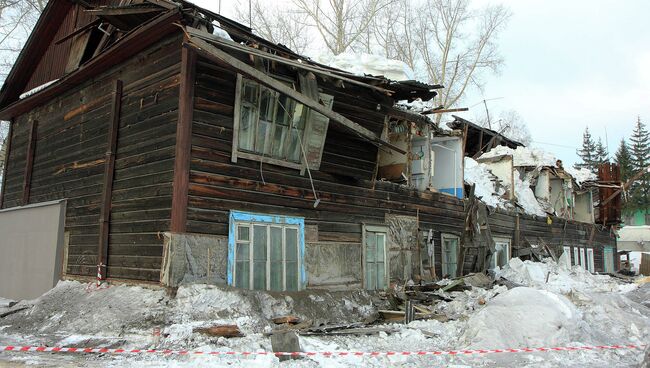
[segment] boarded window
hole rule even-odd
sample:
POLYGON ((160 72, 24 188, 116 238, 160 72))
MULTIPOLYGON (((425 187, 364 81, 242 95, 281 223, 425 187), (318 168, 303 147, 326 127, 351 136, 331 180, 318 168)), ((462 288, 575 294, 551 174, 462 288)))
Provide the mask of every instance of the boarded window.
POLYGON ((364 285, 367 290, 381 290, 386 288, 388 282, 387 278, 386 255, 386 229, 382 227, 369 226, 364 228, 364 258, 365 262, 364 267, 364 285))
POLYGON ((592 248, 588 248, 587 251, 587 270, 592 273, 595 272, 594 259, 594 251, 592 248))
MULTIPOLYGON (((319 169, 325 139, 329 122, 327 117, 286 96, 239 75, 236 95, 235 118, 232 160, 236 162, 238 157, 257 160, 283 166, 303 169, 306 165, 311 169, 319 169)), ((333 96, 319 93, 319 102, 330 110, 333 102, 333 96)))
POLYGON ((443 277, 453 277, 457 276, 457 265, 458 253, 459 239, 457 236, 446 234, 442 234, 442 273, 443 277))
POLYGON ((614 268, 614 255, 613 248, 609 247, 605 247, 603 251, 603 257, 604 261, 603 265, 605 274, 606 273, 612 273, 615 271, 614 268))
POLYGON ((237 213, 234 217, 231 213, 231 231, 230 238, 233 245, 234 265, 230 265, 233 274, 231 284, 239 288, 255 290, 290 291, 296 291, 300 289, 302 284, 302 264, 304 256, 301 249, 301 244, 304 244, 304 232, 301 228, 302 219, 288 218, 280 216, 272 216, 245 214, 237 213))

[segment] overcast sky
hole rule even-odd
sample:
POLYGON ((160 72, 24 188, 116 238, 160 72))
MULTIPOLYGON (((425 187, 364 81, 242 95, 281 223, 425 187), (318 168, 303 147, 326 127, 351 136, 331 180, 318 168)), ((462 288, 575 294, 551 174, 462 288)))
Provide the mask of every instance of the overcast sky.
MULTIPOLYGON (((584 129, 588 125, 594 137, 607 137, 610 154, 614 153, 622 137, 629 137, 638 115, 647 124, 650 120, 650 0, 605 1, 547 0, 542 1, 502 0, 511 10, 512 16, 498 43, 506 64, 499 75, 488 77, 483 95, 478 90, 467 95, 465 106, 473 106, 464 116, 470 119, 485 116, 482 99, 495 99, 487 102, 491 116, 498 116, 500 110, 514 110, 519 113, 531 131, 534 146, 553 152, 566 163, 575 163, 575 149, 580 146, 584 129)), ((222 0, 222 15, 233 17, 233 1, 222 0)), ((217 10, 219 0, 196 0, 197 4, 217 10)), ((476 4, 488 4, 488 1, 475 0, 476 4)))

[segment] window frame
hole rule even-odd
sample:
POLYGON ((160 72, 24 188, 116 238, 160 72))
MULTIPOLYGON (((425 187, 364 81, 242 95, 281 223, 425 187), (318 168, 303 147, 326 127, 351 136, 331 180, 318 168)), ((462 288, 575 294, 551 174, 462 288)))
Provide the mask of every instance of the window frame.
POLYGON ((587 248, 586 253, 586 268, 589 272, 594 273, 595 271, 594 248, 587 248))
MULTIPOLYGON (((494 237, 493 239, 495 246, 495 251, 497 243, 503 244, 507 244, 506 249, 505 247, 506 253, 506 264, 508 263, 511 258, 511 250, 512 242, 511 238, 501 237, 494 237)), ((498 265, 497 264, 498 260, 497 253, 495 253, 491 255, 490 259, 491 267, 495 269, 498 265)), ((498 266, 501 267, 503 266, 498 266)))
MULTIPOLYGON (((246 82, 244 76, 238 73, 236 81, 235 98, 233 117, 233 131, 231 161, 235 163, 241 158, 298 170, 305 171, 307 164, 304 151, 307 151, 308 147, 304 147, 308 144, 306 137, 311 134, 313 122, 313 110, 301 103, 308 112, 305 118, 304 127, 302 134, 299 139, 301 146, 299 156, 299 162, 281 159, 253 152, 242 151, 239 147, 239 133, 241 121, 242 93, 243 87, 246 82)), ((277 109, 277 101, 282 93, 264 85, 251 79, 250 81, 257 84, 261 88, 265 88, 273 92, 275 96, 275 104, 274 109, 277 109)), ((323 99, 329 101, 327 108, 332 109, 334 97, 331 95, 319 92, 319 96, 323 99)), ((322 158, 324 144, 326 139, 327 131, 324 133, 320 144, 320 157, 322 158)), ((282 78, 277 76, 272 76, 276 79, 292 84, 296 82, 286 78, 282 78)), ((269 139, 273 139, 274 129, 269 134, 269 139)), ((314 167, 309 166, 310 169, 319 169, 314 167)), ((259 114, 258 112, 257 123, 259 123, 259 114)), ((288 140, 289 135, 284 139, 288 140)), ((272 126, 276 126, 275 121, 272 126)))
POLYGON ((563 254, 567 254, 567 257, 569 257, 569 265, 572 265, 571 252, 571 247, 569 246, 563 246, 563 254))
POLYGON ((572 265, 577 266, 575 265, 580 265, 579 260, 579 247, 575 246, 573 248, 573 255, 574 257, 572 265))
POLYGON ((458 276, 459 267, 458 263, 459 259, 460 243, 460 237, 457 235, 449 233, 441 233, 441 276, 449 275, 450 279, 458 276), (448 264, 446 261, 446 257, 444 256, 446 251, 446 246, 445 239, 453 239, 457 240, 457 247, 455 256, 456 264, 456 271, 453 275, 448 272, 448 264))
POLYGON ((580 264, 582 268, 586 270, 587 269, 586 260, 586 255, 585 248, 581 247, 579 248, 580 254, 580 264))
POLYGON ((297 291, 304 290, 307 282, 304 262, 305 250, 305 241, 304 218, 279 215, 258 214, 236 211, 231 211, 229 225, 228 267, 227 276, 228 285, 236 287, 237 265, 236 249, 238 243, 248 243, 249 275, 247 290, 254 290, 254 254, 253 250, 254 234, 254 225, 266 227, 267 238, 265 268, 265 291, 287 291, 287 264, 286 253, 287 249, 286 236, 286 229, 295 229, 297 233, 297 291), (282 285, 282 290, 275 290, 271 288, 271 242, 270 233, 272 227, 282 228, 282 285), (249 227, 248 241, 239 240, 239 227, 249 227))
POLYGON ((363 267, 362 284, 364 289, 369 290, 384 290, 388 288, 390 283, 390 272, 388 252, 389 251, 388 240, 388 227, 384 225, 371 225, 363 224, 362 229, 362 261, 363 267), (384 236, 384 251, 383 255, 384 273, 384 289, 378 289, 376 284, 372 289, 368 288, 366 277, 367 273, 368 259, 367 253, 366 238, 368 232, 377 233, 382 233, 384 236))

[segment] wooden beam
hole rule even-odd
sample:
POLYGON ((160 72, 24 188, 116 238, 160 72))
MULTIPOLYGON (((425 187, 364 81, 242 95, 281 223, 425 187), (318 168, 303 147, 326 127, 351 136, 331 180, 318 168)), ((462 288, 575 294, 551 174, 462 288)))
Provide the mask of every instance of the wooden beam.
POLYGON ((9 129, 8 134, 6 140, 6 148, 4 161, 3 170, 2 186, 0 189, 0 209, 2 209, 4 204, 4 198, 6 185, 7 175, 7 169, 9 161, 9 157, 11 152, 11 145, 13 132, 13 128, 14 122, 10 120, 9 125, 9 129))
POLYGON ((211 42, 230 49, 235 50, 253 55, 287 65, 316 73, 329 78, 338 79, 351 84, 358 85, 362 87, 372 89, 387 95, 391 95, 395 92, 350 78, 340 74, 352 74, 342 71, 338 73, 334 71, 322 67, 301 62, 284 57, 279 56, 237 43, 209 33, 205 31, 190 27, 186 27, 185 30, 193 39, 197 38, 211 42))
POLYGON ((420 113, 424 115, 431 114, 438 114, 456 112, 460 112, 467 111, 470 109, 465 107, 466 108, 460 108, 440 109, 430 109, 420 113))
POLYGON ((111 107, 111 120, 108 133, 107 150, 105 154, 105 168, 103 182, 103 187, 101 200, 100 221, 99 241, 98 246, 98 278, 102 280, 106 279, 106 275, 110 226, 110 218, 112 202, 112 192, 115 169, 115 159, 116 155, 118 134, 121 112, 121 105, 123 88, 123 84, 121 80, 116 80, 114 83, 113 97, 111 107))
POLYGON ((23 190, 22 205, 26 205, 29 203, 29 199, 31 186, 31 182, 33 167, 34 157, 36 146, 37 131, 38 125, 38 120, 32 120, 30 126, 28 142, 26 157, 24 179, 23 186, 23 190))
POLYGON ((326 108, 318 102, 299 92, 287 86, 283 83, 269 76, 249 65, 219 49, 205 41, 197 38, 191 38, 187 46, 196 50, 198 54, 206 58, 215 62, 226 63, 241 73, 272 89, 284 94, 334 121, 357 134, 361 137, 369 140, 379 145, 385 146, 405 155, 406 152, 390 143, 383 140, 371 131, 336 112, 326 108))
POLYGON ((598 205, 599 207, 603 207, 616 197, 616 196, 620 194, 630 186, 637 180, 641 178, 643 175, 648 174, 650 173, 650 165, 637 172, 632 178, 631 178, 625 183, 620 188, 598 205))
POLYGON ((194 98, 194 88, 196 72, 196 53, 191 49, 183 47, 182 51, 178 121, 176 133, 176 146, 174 168, 173 188, 171 222, 171 232, 185 232, 187 224, 187 214, 189 183, 189 177, 191 153, 192 122, 193 118, 194 98))

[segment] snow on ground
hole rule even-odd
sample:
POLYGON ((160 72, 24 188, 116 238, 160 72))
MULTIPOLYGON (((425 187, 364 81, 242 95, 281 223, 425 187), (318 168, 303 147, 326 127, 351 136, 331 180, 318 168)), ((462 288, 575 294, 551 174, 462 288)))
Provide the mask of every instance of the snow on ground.
POLYGON ((481 155, 481 158, 486 158, 504 155, 509 155, 513 156, 513 164, 515 167, 522 166, 538 167, 545 166, 556 166, 556 158, 552 154, 537 148, 523 147, 518 147, 514 149, 504 146, 498 146, 481 155))
POLYGON ((358 75, 384 76, 388 79, 396 81, 412 80, 414 72, 403 61, 388 59, 382 56, 364 53, 342 53, 338 55, 333 55, 329 53, 321 53, 314 60, 320 63, 358 75))
MULTIPOLYGON (((263 334, 272 330, 269 318, 289 313, 324 323, 362 321, 377 308, 385 308, 375 296, 361 291, 339 292, 272 293, 245 291, 206 285, 192 285, 179 288, 175 297, 168 296, 163 290, 121 285, 97 290, 89 284, 66 281, 36 300, 20 302, 16 307, 29 308, 0 319, 0 345, 10 344, 207 350, 271 351, 270 339, 263 334), (219 323, 237 323, 246 337, 239 338, 209 337, 193 332, 193 328, 214 325, 219 323), (162 336, 156 337, 152 332, 155 327, 161 328, 162 336)), ((631 344, 647 343, 650 339, 650 307, 640 304, 650 296, 650 284, 627 284, 608 276, 590 274, 579 267, 570 267, 562 257, 559 265, 551 261, 539 263, 514 259, 502 269, 497 269, 495 274, 523 286, 508 290, 504 285, 452 293, 453 301, 436 303, 432 308, 448 316, 450 321, 425 320, 384 326, 396 329, 395 333, 382 333, 366 336, 300 336, 302 351, 404 351, 482 348, 505 348, 631 344)), ((5 362, 21 365, 62 366, 156 367, 160 366, 197 367, 210 365, 311 367, 412 366, 498 367, 507 366, 552 367, 637 367, 643 361, 643 352, 639 350, 582 351, 456 356, 327 357, 319 356, 282 362, 272 356, 241 357, 237 356, 84 355, 28 353, 0 353, 0 366, 5 362)))

